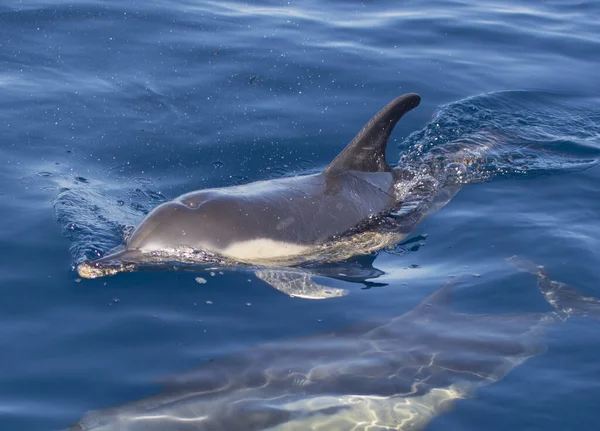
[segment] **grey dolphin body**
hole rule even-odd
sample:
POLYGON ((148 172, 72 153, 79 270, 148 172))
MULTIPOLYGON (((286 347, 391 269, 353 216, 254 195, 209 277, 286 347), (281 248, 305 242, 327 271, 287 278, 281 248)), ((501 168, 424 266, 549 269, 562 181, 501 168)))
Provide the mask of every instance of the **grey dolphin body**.
MULTIPOLYGON (((321 259, 340 260, 353 255, 367 253, 398 242, 412 230, 434 204, 429 205, 386 232, 377 222, 403 204, 404 196, 397 186, 406 181, 406 173, 400 169, 392 169, 385 160, 386 145, 394 127, 401 117, 420 103, 420 97, 415 94, 406 94, 392 101, 373 117, 350 143, 322 173, 271 180, 224 188, 201 190, 185 194, 154 209, 135 230, 125 244, 97 260, 85 262, 77 268, 81 277, 92 278, 137 269, 141 263, 173 261, 184 262, 211 262, 274 267, 288 267, 321 259)), ((292 272, 290 276, 293 282, 303 275, 296 275, 292 272)))
POLYGON ((596 298, 585 297, 575 289, 551 280, 544 269, 522 260, 512 259, 520 268, 536 273, 540 290, 556 310, 541 313, 503 314, 464 314, 452 312, 448 307, 453 283, 449 282, 410 312, 380 324, 360 325, 341 331, 288 341, 270 343, 203 366, 198 371, 171 379, 164 393, 126 405, 88 413, 71 431, 228 431, 232 430, 311 431, 345 431, 420 430, 435 417, 451 408, 456 400, 471 396, 477 388, 500 380, 512 369, 531 357, 546 350, 541 341, 545 325, 561 323, 573 315, 600 318, 600 303, 596 298))

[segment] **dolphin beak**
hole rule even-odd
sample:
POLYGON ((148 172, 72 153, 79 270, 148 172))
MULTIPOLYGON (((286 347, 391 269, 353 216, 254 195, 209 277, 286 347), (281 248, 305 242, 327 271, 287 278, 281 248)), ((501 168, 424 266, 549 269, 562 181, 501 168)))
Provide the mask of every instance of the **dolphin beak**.
POLYGON ((97 259, 86 261, 77 266, 77 271, 80 277, 90 279, 113 275, 114 275, 120 272, 127 272, 133 270, 140 252, 136 250, 129 250, 123 247, 116 248, 107 254, 97 259))

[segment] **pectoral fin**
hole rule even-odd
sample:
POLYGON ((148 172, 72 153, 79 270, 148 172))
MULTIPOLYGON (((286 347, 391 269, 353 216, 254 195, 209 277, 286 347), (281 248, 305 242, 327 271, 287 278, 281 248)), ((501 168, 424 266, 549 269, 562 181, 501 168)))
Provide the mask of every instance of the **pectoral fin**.
POLYGON ((258 278, 264 281, 276 289, 292 297, 296 297, 315 300, 320 299, 328 299, 348 295, 348 290, 326 286, 316 283, 310 275, 302 272, 266 269, 256 271, 255 274, 258 278))

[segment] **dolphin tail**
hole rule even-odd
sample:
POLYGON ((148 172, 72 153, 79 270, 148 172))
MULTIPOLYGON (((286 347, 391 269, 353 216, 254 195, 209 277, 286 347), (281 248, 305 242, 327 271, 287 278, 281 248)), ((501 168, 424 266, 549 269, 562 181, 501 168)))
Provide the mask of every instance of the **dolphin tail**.
POLYGON ((586 296, 578 290, 564 283, 552 280, 549 275, 548 271, 542 266, 517 256, 513 256, 507 259, 507 260, 518 268, 537 276, 538 284, 538 288, 549 304, 566 317, 577 316, 582 316, 591 317, 600 320, 600 300, 594 297, 586 296))

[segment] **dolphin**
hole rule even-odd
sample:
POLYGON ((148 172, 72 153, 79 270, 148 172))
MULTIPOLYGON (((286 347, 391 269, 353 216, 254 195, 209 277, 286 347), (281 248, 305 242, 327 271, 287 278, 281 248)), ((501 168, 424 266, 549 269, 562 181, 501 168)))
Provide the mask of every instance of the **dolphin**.
POLYGON ((393 430, 420 431, 435 417, 449 410, 457 400, 473 396, 478 388, 499 381, 515 367, 546 349, 542 341, 544 326, 561 323, 573 316, 589 316, 600 319, 600 302, 562 283, 551 280, 546 269, 514 256, 509 260, 518 267, 537 275, 539 289, 554 309, 546 312, 511 314, 469 314, 453 312, 449 307, 452 291, 459 279, 451 279, 411 311, 387 321, 368 323, 316 336, 269 343, 202 366, 199 370, 170 378, 163 393, 125 405, 87 413, 70 431, 227 431, 231 430, 308 431, 340 430, 373 431, 393 430))
POLYGON ((287 271, 307 263, 341 261, 353 256, 367 254, 399 242, 431 211, 442 206, 453 196, 454 190, 441 190, 430 183, 434 181, 403 168, 391 168, 385 157, 387 143, 394 127, 403 115, 419 105, 421 98, 416 94, 406 94, 393 100, 376 114, 337 157, 320 173, 275 179, 228 187, 207 189, 187 193, 157 207, 147 215, 123 244, 100 258, 82 263, 76 268, 82 278, 94 278, 166 263, 201 263, 276 269, 280 273, 275 277, 263 277, 289 286, 303 283, 306 273, 301 270, 287 271))

